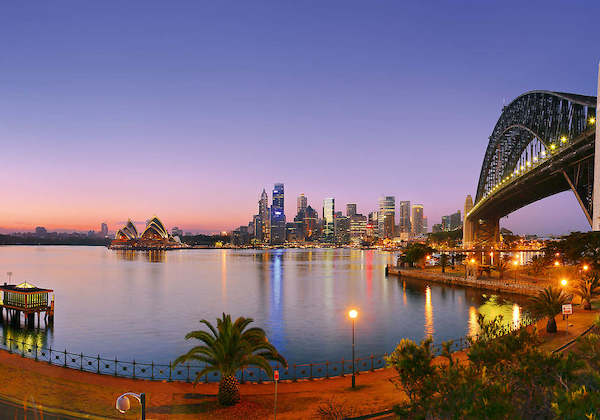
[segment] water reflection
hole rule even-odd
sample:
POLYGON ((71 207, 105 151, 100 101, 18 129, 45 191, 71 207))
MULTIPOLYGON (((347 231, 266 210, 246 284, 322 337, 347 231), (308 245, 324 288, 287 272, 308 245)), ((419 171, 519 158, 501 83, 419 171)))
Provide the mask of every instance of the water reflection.
POLYGON ((120 249, 111 251, 120 259, 128 261, 137 261, 142 254, 146 261, 156 263, 162 263, 166 262, 167 256, 166 258, 167 251, 161 250, 150 250, 146 251, 132 250, 124 250, 120 249))
POLYGON ((2 335, 2 343, 3 347, 12 349, 13 351, 26 352, 37 347, 38 349, 51 347, 53 340, 53 326, 50 324, 42 328, 26 328, 14 325, 14 324, 4 322, 0 327, 0 331, 2 335))
POLYGON ((426 285, 425 294, 425 333, 428 338, 433 338, 434 331, 434 326, 433 307, 431 299, 431 287, 426 285))

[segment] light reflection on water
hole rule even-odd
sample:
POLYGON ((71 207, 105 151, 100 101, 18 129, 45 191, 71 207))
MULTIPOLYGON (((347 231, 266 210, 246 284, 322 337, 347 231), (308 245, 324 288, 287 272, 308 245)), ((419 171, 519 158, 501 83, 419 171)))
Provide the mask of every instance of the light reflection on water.
POLYGON ((205 318, 212 321, 224 312, 254 318, 257 325, 265 328, 270 339, 291 362, 332 360, 350 357, 351 326, 346 312, 352 306, 360 309, 356 325, 357 350, 359 355, 378 354, 391 351, 403 336, 417 340, 430 336, 436 343, 478 332, 477 314, 482 313, 489 317, 502 314, 507 324, 518 322, 521 316, 520 299, 501 297, 476 290, 435 284, 409 278, 385 277, 383 267, 394 259, 392 254, 370 250, 339 249, 251 250, 185 250, 164 252, 112 251, 99 247, 1 247, 0 252, 0 272, 13 271, 13 282, 28 281, 36 285, 54 289, 56 297, 56 316, 53 330, 30 333, 10 330, 5 324, 2 331, 6 335, 26 334, 21 338, 70 351, 140 361, 170 361, 193 345, 183 338, 187 332, 200 327, 199 320, 205 318))

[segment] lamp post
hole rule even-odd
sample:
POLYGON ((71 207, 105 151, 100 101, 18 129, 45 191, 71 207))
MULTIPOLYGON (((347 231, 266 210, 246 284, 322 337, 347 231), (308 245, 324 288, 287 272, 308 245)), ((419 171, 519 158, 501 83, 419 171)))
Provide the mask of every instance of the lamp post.
POLYGON ((358 315, 358 314, 357 310, 353 309, 351 309, 348 314, 350 319, 352 320, 352 388, 355 388, 355 321, 358 315))
POLYGON ((145 394, 143 393, 138 394, 130 392, 126 392, 128 393, 123 394, 117 398, 116 403, 116 408, 119 412, 123 414, 127 412, 131 407, 129 397, 133 397, 139 401, 141 408, 141 419, 145 420, 145 394))

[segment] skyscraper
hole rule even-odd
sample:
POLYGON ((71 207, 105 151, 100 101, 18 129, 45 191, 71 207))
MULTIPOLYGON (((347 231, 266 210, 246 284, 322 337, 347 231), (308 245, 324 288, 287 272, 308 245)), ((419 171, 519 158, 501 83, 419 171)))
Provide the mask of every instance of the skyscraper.
POLYGON ((334 242, 335 224, 334 216, 335 214, 335 198, 325 198, 323 202, 323 242, 334 242))
POLYGON ((411 232, 411 222, 410 224, 411 208, 410 201, 399 201, 399 228, 401 233, 411 232))
POLYGON ((412 205, 411 229, 412 229, 411 233, 416 236, 423 234, 423 205, 419 204, 412 205))
POLYGON ((107 237, 108 235, 108 227, 106 223, 104 221, 101 225, 100 233, 102 237, 107 237))
POLYGON ((357 205, 352 203, 350 203, 346 205, 346 216, 350 218, 356 215, 357 213, 357 205))
POLYGON ((385 196, 379 200, 378 223, 378 228, 379 234, 381 238, 391 238, 394 236, 395 214, 395 196, 385 196))
POLYGON ((305 195, 304 194, 300 194, 297 199, 297 214, 299 214, 307 209, 307 199, 305 195))
POLYGON ((264 188, 258 203, 258 219, 259 226, 257 226, 257 235, 256 239, 264 243, 268 243, 270 240, 270 224, 268 206, 268 196, 264 188))
POLYGON ((338 216, 334 218, 335 242, 339 244, 348 244, 350 241, 350 218, 345 216, 338 216))
POLYGON ((275 183, 272 195, 271 218, 271 244, 277 245, 284 244, 286 237, 286 220, 284 212, 284 185, 281 183, 275 183))

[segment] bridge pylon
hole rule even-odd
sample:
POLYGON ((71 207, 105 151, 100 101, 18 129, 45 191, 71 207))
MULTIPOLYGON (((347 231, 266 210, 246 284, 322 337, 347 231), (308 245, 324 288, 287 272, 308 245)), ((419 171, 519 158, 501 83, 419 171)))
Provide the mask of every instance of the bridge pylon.
POLYGON ((500 241, 500 230, 499 223, 500 217, 489 216, 484 219, 476 219, 472 217, 465 216, 463 226, 463 248, 468 249, 490 248, 494 249, 500 241))

